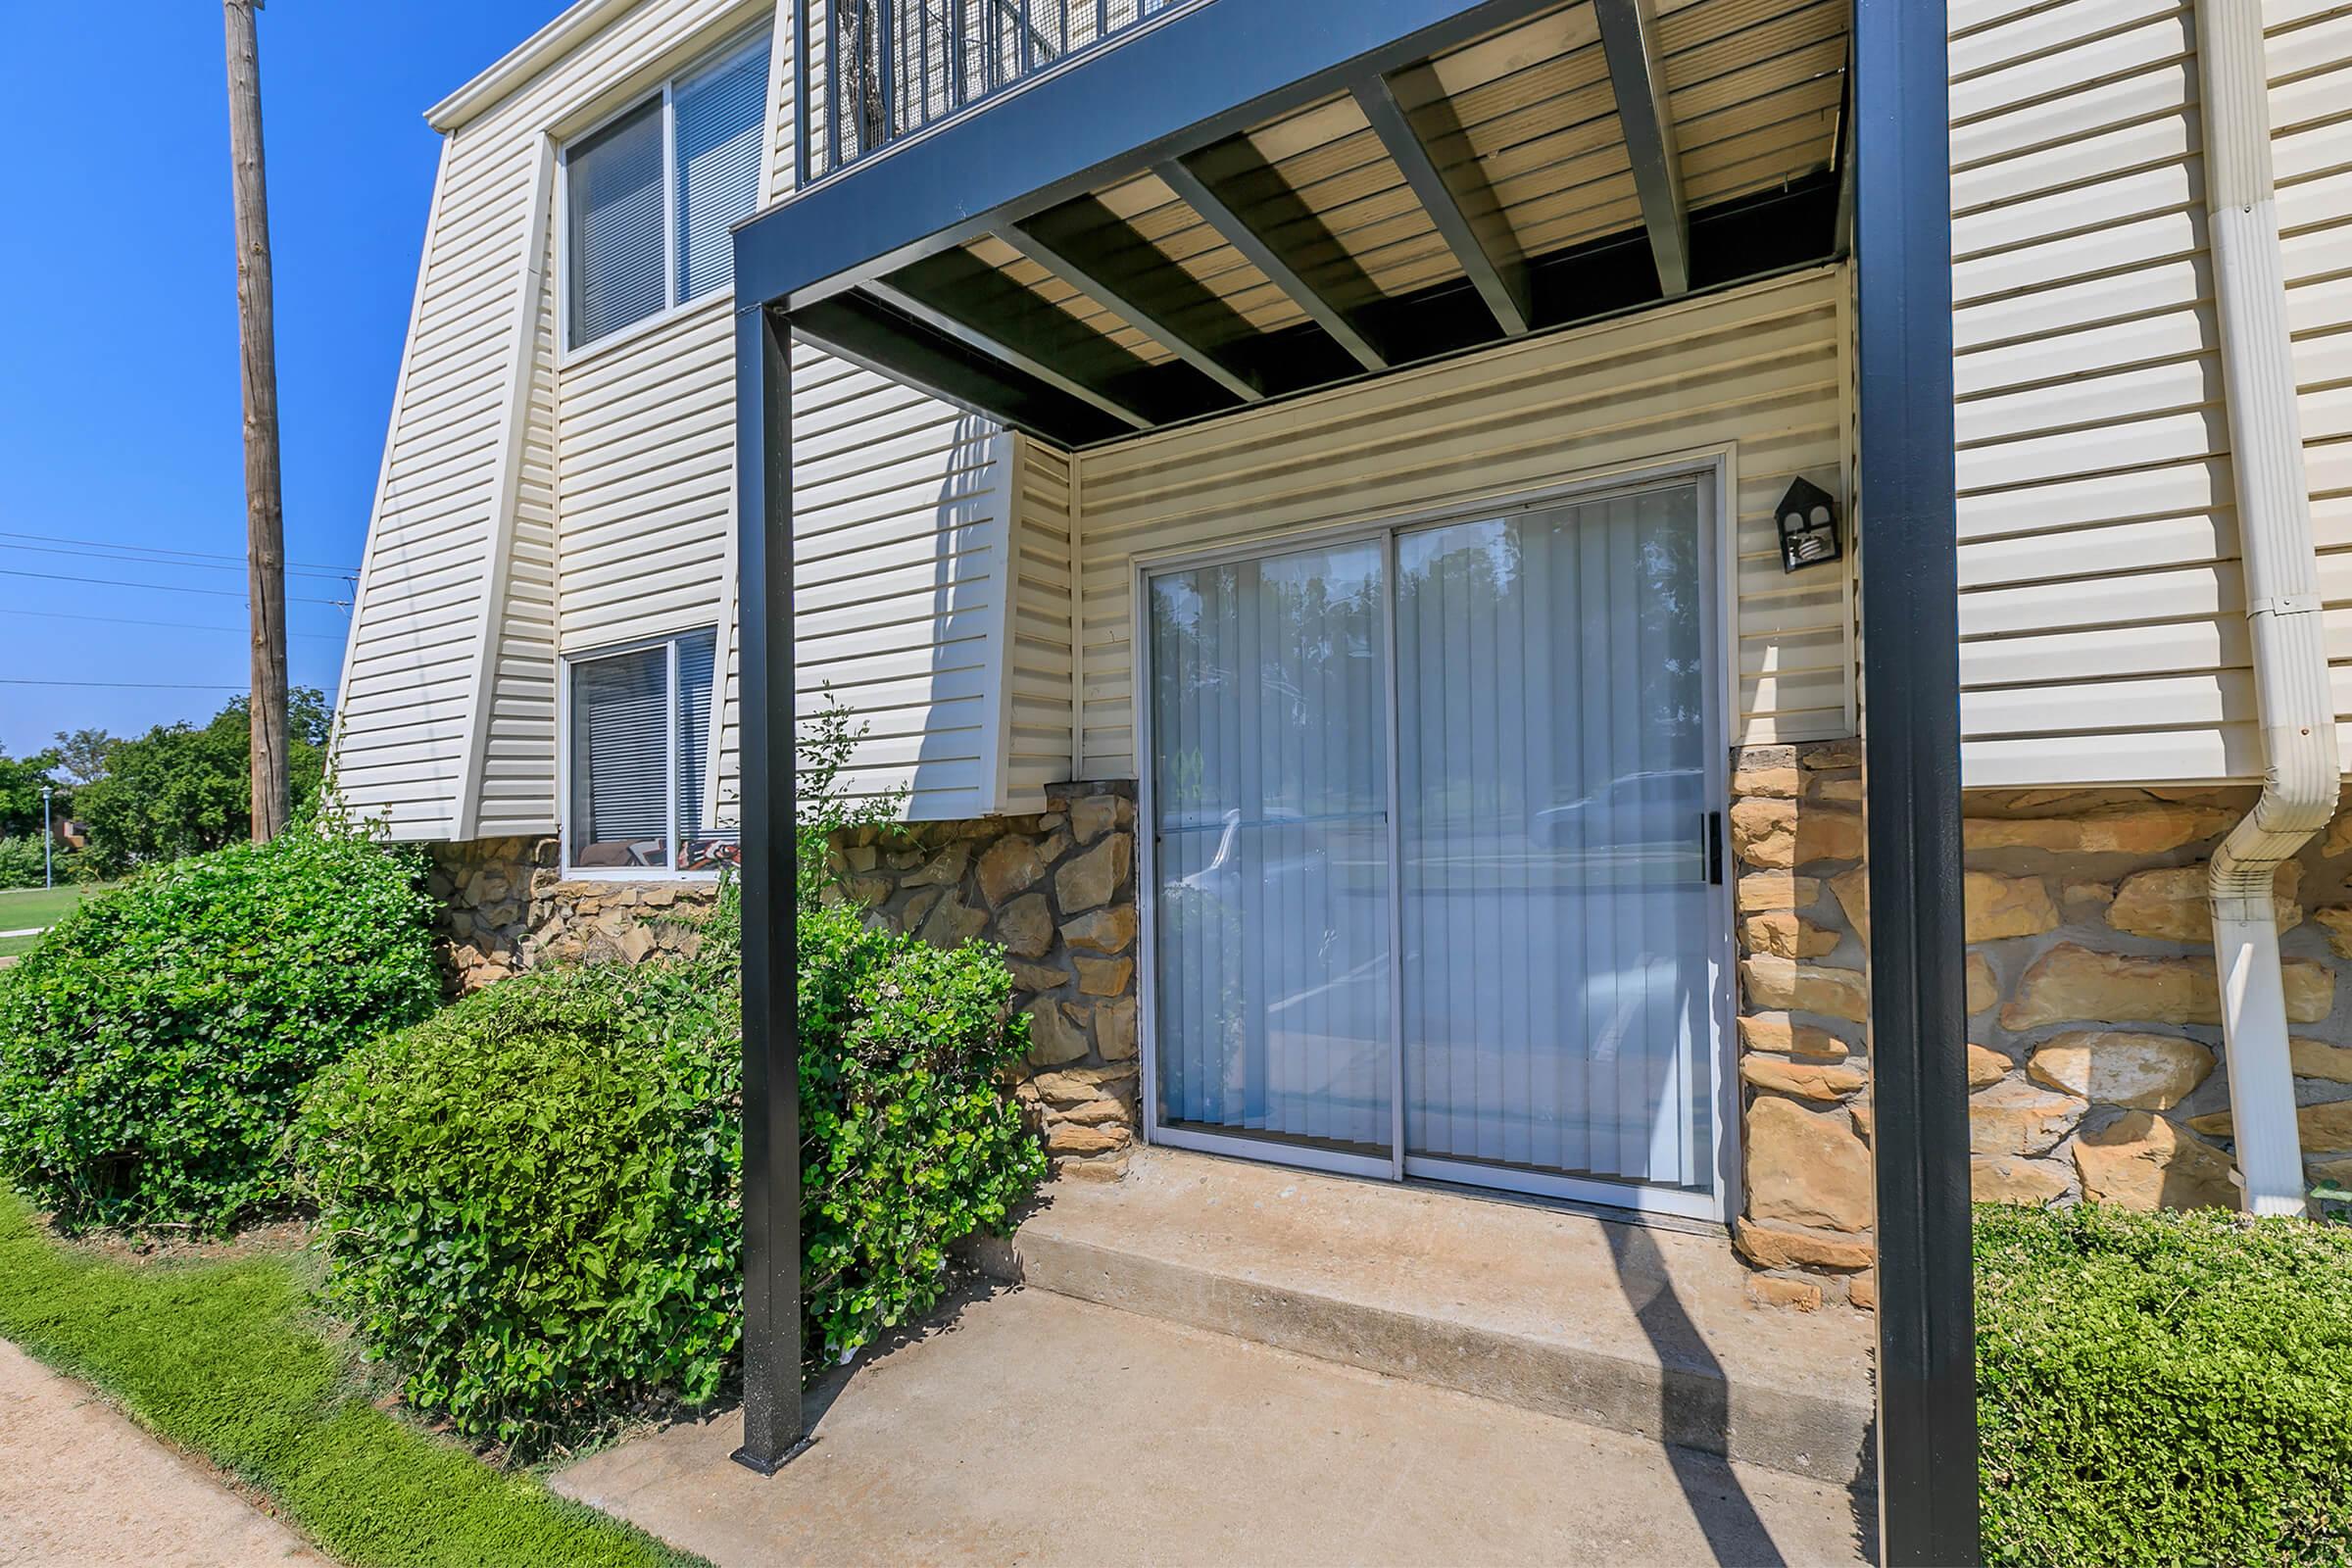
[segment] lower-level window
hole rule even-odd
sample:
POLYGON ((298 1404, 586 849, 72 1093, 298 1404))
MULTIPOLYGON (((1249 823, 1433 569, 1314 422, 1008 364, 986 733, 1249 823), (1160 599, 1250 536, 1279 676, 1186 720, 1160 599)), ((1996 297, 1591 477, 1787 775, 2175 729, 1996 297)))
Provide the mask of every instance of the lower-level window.
POLYGON ((565 832, 566 863, 574 869, 710 869, 736 859, 734 834, 715 830, 708 821, 710 715, 715 674, 715 632, 704 629, 604 655, 575 660, 570 663, 569 813, 565 832))

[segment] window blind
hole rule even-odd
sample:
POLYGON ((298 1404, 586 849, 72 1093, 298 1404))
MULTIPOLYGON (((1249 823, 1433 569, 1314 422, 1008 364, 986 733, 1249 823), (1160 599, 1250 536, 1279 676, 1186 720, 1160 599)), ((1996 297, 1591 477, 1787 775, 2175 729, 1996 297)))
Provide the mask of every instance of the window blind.
POLYGON ((694 841, 707 835, 704 809, 708 773, 710 723, 715 672, 715 630, 688 634, 677 639, 676 765, 675 790, 679 842, 683 856, 693 858, 694 841))
POLYGON ((657 97, 568 149, 564 167, 569 210, 568 264, 572 343, 583 344, 655 314, 664 308, 664 241, 662 101, 657 97))
POLYGON ((691 300, 732 284, 731 225, 758 206, 769 53, 762 44, 677 87, 673 95, 673 133, 677 219, 677 299, 691 300))
POLYGON ((663 865, 668 861, 668 774, 669 760, 667 647, 662 646, 577 663, 572 670, 572 762, 571 863, 583 866, 663 865))

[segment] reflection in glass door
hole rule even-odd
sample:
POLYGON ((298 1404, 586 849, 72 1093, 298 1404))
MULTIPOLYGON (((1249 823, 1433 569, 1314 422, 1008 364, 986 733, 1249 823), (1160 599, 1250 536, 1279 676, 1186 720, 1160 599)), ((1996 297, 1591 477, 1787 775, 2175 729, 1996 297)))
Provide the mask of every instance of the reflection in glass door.
POLYGON ((1389 969, 1390 932, 1385 570, 1381 543, 1368 542, 1154 575, 1150 584, 1157 1109, 1163 1125, 1210 1136, 1282 1139, 1343 1158, 1322 1163, 1392 1165, 1394 1051, 1389 969))
POLYGON ((1159 572, 1147 579, 1152 879, 1152 1130, 1165 1141, 1377 1174, 1415 1174, 1705 1213, 1716 1194, 1716 1028, 1726 922, 1708 836, 1722 786, 1710 494, 1705 480, 1690 480, 1466 521, 1396 530, 1357 542, 1159 572))
POLYGON ((1712 1187, 1711 994, 1720 926, 1709 877, 1708 598, 1702 591, 1696 488, 1685 485, 1402 534, 1396 543, 1403 1035, 1407 1170, 1494 1180, 1434 1162, 1590 1174, 1698 1190, 1712 1187))

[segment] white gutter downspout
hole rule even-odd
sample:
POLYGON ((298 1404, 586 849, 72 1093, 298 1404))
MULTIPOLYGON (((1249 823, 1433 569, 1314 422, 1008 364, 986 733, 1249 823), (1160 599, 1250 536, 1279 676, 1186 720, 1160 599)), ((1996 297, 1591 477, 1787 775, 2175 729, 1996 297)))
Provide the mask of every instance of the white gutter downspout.
POLYGON ((2273 888, 2275 872, 2334 816, 2339 766, 2285 303, 2271 149, 2261 6, 2242 0, 2198 0, 2195 7, 2205 176, 2247 615, 2266 772, 2261 798, 2211 858, 2209 885, 2243 1208, 2255 1214, 2302 1213, 2306 1205, 2273 888))

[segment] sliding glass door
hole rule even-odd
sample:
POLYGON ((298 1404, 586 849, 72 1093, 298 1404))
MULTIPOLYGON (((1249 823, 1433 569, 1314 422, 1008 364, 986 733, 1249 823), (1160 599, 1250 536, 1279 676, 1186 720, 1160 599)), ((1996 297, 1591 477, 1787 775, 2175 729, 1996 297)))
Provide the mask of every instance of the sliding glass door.
POLYGON ((1727 921, 1712 836, 1722 786, 1711 495, 1697 478, 1474 519, 1387 531, 1355 542, 1157 572, 1148 577, 1154 1132, 1165 1140, 1374 1173, 1413 1174, 1706 1212, 1717 1187, 1716 1045, 1727 921))

